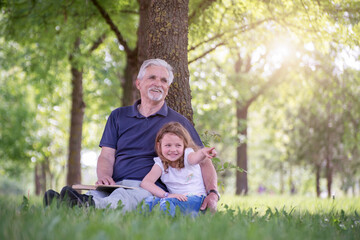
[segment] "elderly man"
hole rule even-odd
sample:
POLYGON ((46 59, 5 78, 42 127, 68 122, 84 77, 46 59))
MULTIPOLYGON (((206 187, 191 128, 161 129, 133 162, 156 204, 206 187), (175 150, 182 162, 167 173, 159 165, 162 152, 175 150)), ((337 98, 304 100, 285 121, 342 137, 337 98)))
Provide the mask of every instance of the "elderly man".
MULTIPOLYGON (((104 208, 109 207, 116 208, 121 201, 123 212, 133 210, 145 198, 152 194, 140 187, 140 183, 145 176, 151 169, 154 163, 153 159, 156 155, 154 147, 156 134, 161 127, 166 123, 173 121, 181 123, 189 132, 194 140, 199 146, 203 146, 199 136, 190 122, 183 116, 166 105, 165 98, 168 93, 169 87, 173 80, 173 71, 171 66, 163 60, 159 59, 145 60, 141 67, 136 82, 136 86, 140 93, 141 99, 131 106, 122 107, 114 110, 109 116, 100 144, 102 149, 98 159, 97 170, 97 185, 107 185, 118 184, 137 188, 133 189, 119 188, 110 193, 99 191, 91 191, 84 195, 78 193, 70 187, 64 187, 60 194, 60 200, 67 196, 69 200, 76 204, 85 204, 95 205, 96 208, 104 208)), ((208 208, 213 211, 215 211, 220 196, 217 191, 217 175, 210 159, 201 164, 201 170, 208 195, 201 206, 201 210, 208 208)), ((157 185, 165 190, 167 189, 159 179, 157 185)), ((55 195, 49 192, 45 194, 45 202, 49 202, 48 195, 55 195)))

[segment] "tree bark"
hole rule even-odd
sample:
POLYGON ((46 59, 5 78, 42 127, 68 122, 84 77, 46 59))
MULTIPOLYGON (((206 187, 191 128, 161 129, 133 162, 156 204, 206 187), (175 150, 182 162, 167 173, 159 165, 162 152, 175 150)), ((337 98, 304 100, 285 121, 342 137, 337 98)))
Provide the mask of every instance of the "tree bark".
POLYGON ((40 163, 36 163, 35 166, 34 172, 35 182, 35 194, 38 196, 45 192, 46 190, 47 180, 46 175, 48 167, 48 159, 46 159, 40 163))
POLYGON ((163 0, 138 0, 140 8, 140 21, 138 31, 138 61, 140 65, 144 60, 152 58, 160 58, 168 62, 174 68, 174 81, 171 86, 166 101, 169 106, 186 117, 192 122, 193 116, 193 112, 191 104, 191 94, 189 82, 189 76, 187 52, 188 40, 188 0, 169 1, 163 0))
POLYGON ((41 175, 39 173, 40 164, 36 162, 34 170, 35 186, 35 193, 38 197, 40 195, 41 191, 41 175))
POLYGON ((283 194, 285 191, 285 179, 284 181, 285 174, 284 165, 281 161, 279 170, 280 172, 280 194, 283 194))
POLYGON ((333 170, 331 161, 330 156, 327 156, 326 159, 326 171, 327 187, 327 194, 328 192, 327 197, 330 198, 331 196, 332 183, 333 179, 332 177, 333 173, 333 170))
POLYGON ((315 178, 316 183, 315 181, 316 187, 316 194, 319 199, 321 193, 320 186, 320 169, 321 171, 320 165, 316 165, 315 167, 315 171, 316 175, 315 173, 316 180, 315 178))
MULTIPOLYGON (((332 186, 332 181, 333 181, 332 177, 333 173, 333 152, 334 144, 333 142, 336 136, 336 134, 334 134, 334 128, 336 127, 330 127, 328 123, 326 130, 326 136, 327 134, 326 143, 326 152, 325 161, 326 165, 325 166, 326 170, 327 188, 327 197, 330 198, 332 194, 331 190, 332 186)), ((328 102, 326 106, 327 116, 328 121, 331 122, 335 122, 334 119, 334 115, 332 114, 332 110, 330 102, 328 102)))
POLYGON ((127 59, 126 65, 124 73, 124 80, 121 85, 122 85, 123 92, 122 101, 122 106, 127 106, 131 105, 140 97, 137 89, 135 85, 135 82, 139 68, 138 63, 137 49, 132 52, 126 55, 127 59))
POLYGON ((237 171, 236 174, 236 192, 237 196, 242 194, 247 195, 248 191, 247 168, 247 121, 248 107, 246 106, 244 107, 237 101, 236 107, 237 111, 236 110, 237 124, 237 135, 240 137, 239 140, 237 148, 237 166, 246 171, 242 172, 237 171))
MULTIPOLYGON (((72 100, 71 117, 71 121, 69 143, 68 169, 67 178, 67 185, 71 186, 74 184, 81 183, 81 152, 82 130, 83 121, 85 106, 83 99, 83 88, 82 84, 83 78, 83 71, 79 67, 71 54, 69 58, 71 64, 72 84, 72 100)), ((77 38, 74 45, 74 51, 75 53, 79 51, 80 42, 80 38, 77 38)))

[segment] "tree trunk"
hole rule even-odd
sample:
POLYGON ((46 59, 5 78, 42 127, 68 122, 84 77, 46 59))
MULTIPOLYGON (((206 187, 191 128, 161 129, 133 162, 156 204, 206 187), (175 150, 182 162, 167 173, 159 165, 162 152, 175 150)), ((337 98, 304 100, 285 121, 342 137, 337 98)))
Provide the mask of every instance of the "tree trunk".
POLYGON ((327 186, 327 194, 328 192, 327 197, 330 198, 331 196, 331 192, 333 177, 332 179, 333 172, 330 156, 327 156, 326 159, 326 170, 327 186))
MULTIPOLYGON (((83 121, 85 106, 83 99, 83 88, 82 84, 83 76, 83 71, 79 67, 71 54, 69 58, 71 63, 72 85, 72 97, 71 120, 69 146, 68 168, 67 179, 67 185, 71 186, 74 184, 81 183, 81 152, 82 130, 83 121)), ((80 44, 80 38, 78 38, 75 43, 74 48, 74 52, 78 52, 80 44)))
MULTIPOLYGON (((336 135, 337 135, 335 131, 335 127, 330 127, 329 123, 328 125, 327 123, 326 134, 327 135, 326 142, 326 154, 325 158, 326 164, 326 169, 327 189, 327 197, 330 198, 332 194, 331 190, 332 186, 333 176, 333 161, 334 153, 333 155, 334 150, 333 149, 335 144, 334 143, 336 135)), ((335 122, 335 118, 333 114, 332 113, 332 108, 330 102, 328 102, 326 107, 327 115, 328 122, 335 122)))
POLYGON ((34 170, 35 186, 35 193, 38 197, 41 193, 41 176, 39 172, 40 172, 40 165, 41 164, 37 163, 36 162, 34 170))
POLYGON ((166 100, 168 105, 176 111, 180 113, 192 121, 193 113, 191 102, 191 94, 189 82, 189 76, 187 52, 188 40, 188 0, 169 1, 163 0, 138 0, 140 7, 140 21, 138 31, 138 60, 140 65, 145 60, 151 58, 161 58, 168 62, 174 69, 174 81, 171 86, 166 100))
POLYGON ((321 193, 320 186, 320 165, 317 164, 315 167, 316 177, 316 194, 319 199, 321 193))
POLYGON ((122 101, 122 106, 128 106, 134 104, 135 101, 139 98, 140 98, 138 91, 135 85, 135 82, 139 68, 138 64, 137 53, 137 49, 134 49, 136 50, 130 53, 132 54, 127 54, 127 60, 124 75, 125 76, 124 80, 121 85, 122 85, 123 92, 122 101))
POLYGON ((46 159, 47 160, 40 162, 42 163, 36 163, 34 171, 35 179, 35 194, 38 196, 45 192, 46 190, 46 186, 47 182, 46 180, 47 164, 48 160, 46 159))
POLYGON ((41 193, 45 193, 47 184, 47 167, 48 159, 46 158, 41 164, 41 168, 42 184, 41 193))
POLYGON ((285 174, 284 165, 281 161, 280 163, 280 170, 279 168, 280 172, 280 194, 284 194, 285 190, 284 191, 285 187, 285 179, 284 181, 285 174))
POLYGON ((248 107, 242 107, 240 103, 237 100, 236 104, 237 114, 237 130, 239 138, 239 141, 237 149, 237 166, 246 171, 242 172, 237 171, 236 174, 236 194, 238 195, 242 194, 247 195, 248 191, 247 170, 247 121, 248 107))
POLYGON ((290 193, 291 195, 295 194, 297 190, 296 191, 295 185, 293 179, 293 165, 290 161, 289 164, 289 185, 290 193))
POLYGON ((356 190, 355 192, 356 188, 355 180, 352 185, 352 192, 351 190, 352 194, 352 197, 355 197, 356 195, 356 190))

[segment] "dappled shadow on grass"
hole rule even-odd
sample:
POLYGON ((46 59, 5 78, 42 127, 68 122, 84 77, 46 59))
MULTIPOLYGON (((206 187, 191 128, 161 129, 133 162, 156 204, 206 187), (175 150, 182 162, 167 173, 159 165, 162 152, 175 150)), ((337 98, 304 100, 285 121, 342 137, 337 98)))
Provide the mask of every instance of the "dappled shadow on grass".
POLYGON ((356 239, 360 232, 360 219, 357 211, 350 212, 335 208, 329 211, 312 212, 305 209, 298 210, 296 206, 289 207, 285 205, 269 206, 263 211, 261 207, 251 206, 251 201, 246 208, 241 205, 231 206, 223 203, 219 212, 202 214, 195 218, 178 214, 173 218, 156 209, 149 213, 140 208, 135 211, 123 214, 121 209, 102 209, 59 206, 54 205, 44 208, 40 200, 28 199, 12 199, 5 197, 0 197, 0 239, 124 239, 253 239, 356 239))

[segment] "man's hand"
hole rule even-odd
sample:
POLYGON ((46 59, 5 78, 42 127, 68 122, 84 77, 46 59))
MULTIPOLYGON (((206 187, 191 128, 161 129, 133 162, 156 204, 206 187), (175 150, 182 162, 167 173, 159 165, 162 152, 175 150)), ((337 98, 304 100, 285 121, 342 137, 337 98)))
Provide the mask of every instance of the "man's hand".
POLYGON ((116 183, 115 182, 112 178, 115 159, 115 149, 107 147, 102 147, 102 149, 100 155, 98 159, 97 168, 97 175, 98 179, 96 183, 94 184, 99 185, 113 185, 116 183))
POLYGON ((99 185, 114 185, 116 184, 114 180, 110 177, 101 177, 103 178, 99 178, 97 182, 94 184, 99 185))
POLYGON ((204 209, 209 208, 212 213, 215 213, 217 211, 217 207, 218 197, 215 193, 210 193, 204 200, 200 208, 200 210, 206 210, 204 209))

